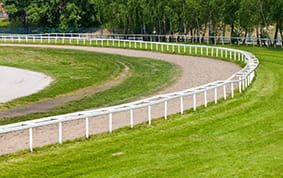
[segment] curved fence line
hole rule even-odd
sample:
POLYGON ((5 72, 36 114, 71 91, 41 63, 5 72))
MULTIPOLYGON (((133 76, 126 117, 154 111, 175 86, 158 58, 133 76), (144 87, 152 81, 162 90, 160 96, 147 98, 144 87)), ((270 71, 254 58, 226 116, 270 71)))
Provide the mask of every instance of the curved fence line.
POLYGON ((140 108, 147 108, 147 116, 148 124, 151 124, 152 119, 151 108, 153 105, 164 104, 164 118, 167 119, 168 113, 167 102, 174 99, 180 99, 180 113, 183 114, 184 110, 184 97, 189 96, 193 96, 193 110, 196 111, 197 104, 196 101, 196 95, 202 93, 204 97, 204 106, 207 107, 208 101, 207 96, 207 92, 214 91, 214 102, 217 103, 218 98, 217 94, 219 89, 223 91, 223 97, 226 101, 227 95, 227 87, 230 87, 231 91, 231 97, 234 98, 234 89, 235 85, 238 86, 240 93, 248 87, 252 82, 255 76, 255 71, 259 64, 258 59, 251 53, 239 50, 220 47, 215 47, 196 45, 179 44, 155 42, 141 41, 110 39, 104 39, 77 37, 67 37, 37 36, 24 35, 20 36, 5 36, 6 42, 32 43, 63 44, 72 44, 74 43, 80 45, 94 44, 99 46, 110 47, 131 48, 136 49, 140 48, 162 52, 172 52, 181 53, 188 52, 189 54, 222 58, 225 58, 237 61, 242 61, 246 64, 244 68, 234 74, 226 80, 217 81, 196 87, 172 93, 159 95, 133 102, 105 108, 90 110, 55 116, 12 124, 0 126, 0 134, 29 129, 29 147, 30 151, 33 151, 33 128, 54 124, 58 124, 58 141, 61 145, 63 141, 62 134, 62 123, 68 121, 81 119, 85 119, 85 135, 87 139, 89 136, 89 118, 92 117, 106 115, 108 116, 108 129, 110 133, 112 132, 113 114, 124 111, 129 111, 130 120, 129 124, 132 129, 134 126, 134 110, 140 108))
MULTIPOLYGON (((179 43, 177 42, 185 43, 208 44, 212 44, 216 45, 218 44, 223 45, 227 44, 232 45, 232 44, 237 45, 264 46, 268 47, 273 46, 275 47, 280 46, 283 48, 283 40, 281 39, 258 38, 250 37, 239 37, 217 36, 202 36, 180 35, 175 35, 141 34, 114 34, 92 33, 47 33, 45 34, 30 34, 28 38, 37 38, 38 36, 53 37, 61 38, 70 37, 75 37, 82 38, 80 37, 95 38, 121 39, 128 40, 140 40, 154 42, 172 42, 179 43)), ((9 38, 9 36, 16 36, 14 37, 20 36, 27 35, 25 34, 1 34, 0 37, 5 38, 5 37, 9 38)))

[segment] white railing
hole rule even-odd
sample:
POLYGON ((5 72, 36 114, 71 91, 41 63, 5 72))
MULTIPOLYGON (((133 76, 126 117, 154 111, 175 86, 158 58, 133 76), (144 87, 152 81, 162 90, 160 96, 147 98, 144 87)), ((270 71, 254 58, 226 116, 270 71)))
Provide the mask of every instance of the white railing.
MULTIPOLYGON (((179 43, 177 42, 185 43, 202 44, 206 44, 223 45, 228 44, 233 45, 231 44, 241 45, 241 44, 253 46, 267 46, 265 47, 276 46, 274 47, 281 46, 283 49, 283 40, 281 39, 256 38, 252 37, 238 37, 216 36, 201 36, 179 35, 163 35, 141 34, 104 34, 98 33, 100 34, 94 33, 49 33, 45 34, 30 34, 28 38, 34 38, 36 39, 42 36, 45 37, 55 37, 60 38, 71 37, 80 38, 84 37, 89 38, 120 39, 120 40, 124 39, 129 40, 140 40, 154 42, 172 42, 179 43)), ((25 36, 25 34, 11 34, 9 35, 5 34, 0 34, 0 39, 2 35, 7 37, 9 36, 25 36)))
POLYGON ((167 102, 174 99, 180 99, 180 113, 184 113, 184 97, 189 96, 193 96, 193 110, 196 111, 197 106, 196 95, 203 92, 204 100, 204 106, 206 107, 208 103, 207 94, 208 91, 214 91, 214 102, 217 103, 218 98, 217 94, 219 89, 223 90, 223 97, 226 101, 227 96, 227 92, 226 88, 228 85, 231 89, 231 97, 234 98, 234 85, 237 85, 240 93, 250 85, 255 76, 255 71, 259 64, 258 59, 251 53, 239 50, 220 47, 216 47, 196 45, 179 44, 155 42, 111 39, 80 37, 63 37, 25 35, 9 35, 0 37, 2 40, 7 42, 32 43, 73 44, 74 40, 78 44, 87 44, 91 45, 98 44, 105 47, 117 47, 138 49, 138 46, 144 49, 153 50, 161 52, 176 52, 178 53, 187 52, 192 55, 197 55, 215 57, 220 57, 230 59, 237 61, 242 61, 247 64, 244 68, 234 74, 226 80, 217 81, 196 87, 168 94, 159 95, 133 102, 105 108, 90 110, 55 116, 12 124, 0 126, 0 134, 29 129, 29 147, 30 151, 33 151, 33 128, 54 124, 58 124, 58 142, 61 144, 63 140, 62 137, 62 123, 68 121, 81 119, 85 119, 85 135, 87 139, 89 136, 89 118, 97 116, 108 115, 108 129, 110 133, 112 132, 113 114, 124 111, 129 111, 130 120, 129 124, 132 129, 134 126, 134 110, 140 108, 147 108, 147 114, 148 124, 151 124, 152 119, 151 108, 154 105, 164 103, 164 118, 167 119, 168 112, 167 111, 167 102))

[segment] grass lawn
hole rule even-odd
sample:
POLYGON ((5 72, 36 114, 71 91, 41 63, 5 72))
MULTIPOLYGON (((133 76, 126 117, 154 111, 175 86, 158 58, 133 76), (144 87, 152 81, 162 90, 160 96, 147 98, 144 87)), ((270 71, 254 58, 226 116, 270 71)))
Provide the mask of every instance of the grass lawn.
POLYGON ((10 24, 9 19, 0 19, 0 28, 4 27, 8 27, 10 24))
POLYGON ((53 176, 60 177, 80 176, 85 177, 283 177, 283 71, 283 49, 242 47, 240 49, 252 52, 258 57, 261 63, 257 73, 256 79, 252 86, 241 95, 238 94, 236 98, 205 108, 201 108, 196 112, 187 112, 183 115, 173 115, 166 122, 160 119, 154 121, 152 126, 142 124, 133 129, 125 128, 117 130, 112 134, 103 134, 92 136, 89 140, 79 139, 74 142, 66 142, 62 145, 55 144, 36 149, 33 153, 25 151, 0 157, 0 177, 38 176, 43 177, 53 176))
POLYGON ((95 87, 108 81, 112 80, 123 71, 126 64, 130 69, 129 76, 117 86, 82 98, 67 102, 62 105, 53 108, 47 113, 35 113, 17 117, 5 118, 0 118, 0 125, 27 120, 77 111, 94 107, 117 104, 122 102, 127 102, 143 96, 149 95, 168 86, 173 83, 174 78, 172 74, 178 73, 174 65, 163 61, 140 58, 129 57, 76 50, 54 49, 15 47, 0 47, 0 65, 3 65, 28 69, 45 73, 55 79, 52 85, 41 91, 30 96, 20 98, 4 104, 0 105, 0 111, 18 107, 67 95, 71 95, 80 89, 88 87, 95 87))

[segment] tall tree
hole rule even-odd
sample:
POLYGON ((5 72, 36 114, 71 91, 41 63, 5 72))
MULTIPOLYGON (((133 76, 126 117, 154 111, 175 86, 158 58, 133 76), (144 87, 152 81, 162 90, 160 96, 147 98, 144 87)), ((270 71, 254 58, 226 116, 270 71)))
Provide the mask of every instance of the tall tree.
POLYGON ((237 14, 239 15, 239 22, 240 26, 244 29, 244 34, 245 40, 244 38, 243 44, 245 44, 247 35, 249 31, 250 30, 254 27, 258 19, 257 16, 258 15, 256 6, 257 0, 242 0, 240 6, 240 8, 237 14))
POLYGON ((29 6, 31 2, 32 1, 14 0, 3 0, 3 2, 5 5, 5 7, 9 13, 9 18, 15 22, 21 24, 25 27, 26 27, 30 24, 28 22, 27 11, 29 6))

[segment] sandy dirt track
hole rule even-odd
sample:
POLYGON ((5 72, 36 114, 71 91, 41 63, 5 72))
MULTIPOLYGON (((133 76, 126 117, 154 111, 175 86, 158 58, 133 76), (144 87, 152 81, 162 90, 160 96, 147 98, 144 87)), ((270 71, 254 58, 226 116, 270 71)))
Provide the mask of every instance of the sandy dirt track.
MULTIPOLYGON (((17 45, 18 46, 43 47, 74 49, 124 55, 136 57, 144 57, 166 61, 178 65, 182 72, 177 82, 170 87, 158 93, 159 94, 183 90, 194 87, 217 80, 222 80, 228 78, 234 73, 240 70, 239 66, 235 64, 219 60, 200 57, 196 57, 150 52, 126 49, 106 48, 87 47, 77 46, 60 46, 38 45, 17 45)), ((17 151, 28 148, 28 130, 13 132, 0 135, 0 155, 17 151)), ((58 142, 58 124, 54 124, 33 129, 33 145, 36 147, 58 142)), ((85 119, 80 119, 82 120, 71 121, 63 123, 63 141, 85 136, 85 119)), ((99 117, 89 118, 89 133, 94 134, 108 131, 108 116, 101 116, 99 117)), ((115 129, 130 125, 129 112, 121 112, 113 114, 113 129, 115 129)), ((147 121, 147 108, 142 108, 134 110, 134 123, 136 124, 147 121)), ((180 101, 177 99, 168 102, 168 114, 176 113, 180 111, 180 101)), ((164 113, 164 104, 160 104, 152 106, 152 117, 155 118, 162 117, 164 113)), ((192 96, 184 97, 184 109, 188 109, 192 107, 192 96)), ((197 105, 201 105, 204 103, 203 94, 197 94, 197 105)), ((214 96, 214 91, 208 91, 208 100, 213 102, 214 96)), ((218 98, 223 96, 222 90, 218 90, 218 98)), ((230 87, 227 85, 227 92, 230 93, 230 87)), ((2 45, 7 47, 7 44, 2 45)))
POLYGON ((16 98, 30 95, 39 91, 43 89, 47 86, 52 82, 52 78, 48 76, 41 73, 10 67, 0 66, 0 103, 2 103, 7 102, 16 98))

